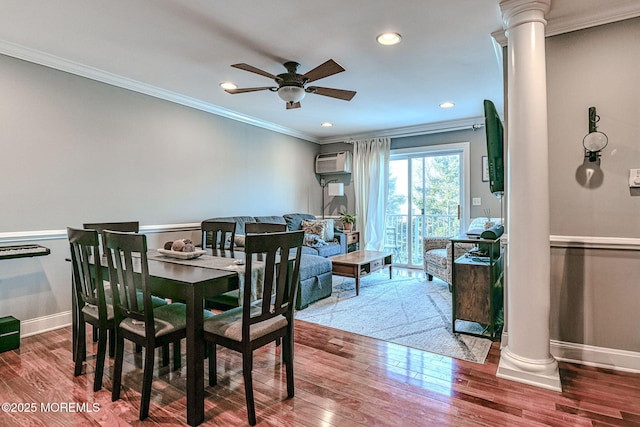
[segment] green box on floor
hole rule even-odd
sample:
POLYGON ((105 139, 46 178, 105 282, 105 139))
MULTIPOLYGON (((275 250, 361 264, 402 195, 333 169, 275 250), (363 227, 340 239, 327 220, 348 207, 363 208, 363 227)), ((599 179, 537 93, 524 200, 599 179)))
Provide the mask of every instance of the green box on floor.
POLYGON ((8 316, 0 318, 0 352, 2 352, 19 348, 20 344, 20 321, 12 316, 8 316))

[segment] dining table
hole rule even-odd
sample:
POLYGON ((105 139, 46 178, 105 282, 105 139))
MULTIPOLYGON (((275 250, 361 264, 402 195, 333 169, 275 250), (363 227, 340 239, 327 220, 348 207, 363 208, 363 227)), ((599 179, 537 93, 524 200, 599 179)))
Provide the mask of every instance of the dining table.
MULTIPOLYGON (((186 303, 186 411, 187 425, 196 426, 204 422, 204 351, 205 347, 204 334, 204 299, 238 289, 242 263, 233 260, 244 259, 244 252, 215 251, 210 250, 202 257, 202 261, 213 258, 227 258, 229 268, 214 268, 183 263, 169 257, 158 256, 158 252, 149 250, 148 259, 149 281, 152 294, 165 298, 186 303)), ((104 279, 109 279, 106 259, 101 262, 104 279)), ((140 272, 140 263, 134 263, 134 271, 140 272)), ((74 318, 74 330, 78 320, 74 318)), ((78 311, 74 308, 74 314, 78 311)))

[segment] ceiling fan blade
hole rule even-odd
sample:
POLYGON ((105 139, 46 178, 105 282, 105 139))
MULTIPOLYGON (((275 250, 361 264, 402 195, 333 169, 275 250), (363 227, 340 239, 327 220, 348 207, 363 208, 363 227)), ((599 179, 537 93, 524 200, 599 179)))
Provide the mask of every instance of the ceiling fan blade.
POLYGON ((251 72, 276 80, 280 79, 276 76, 272 74, 252 66, 244 63, 238 63, 240 64, 235 64, 231 65, 232 67, 251 72))
POLYGON ((247 88, 229 89, 225 89, 225 92, 232 94, 251 92, 265 90, 273 90, 271 91, 277 90, 277 87, 255 87, 251 88, 247 88))
POLYGON ((291 103, 287 102, 286 105, 286 109, 292 109, 301 108, 301 103, 299 102, 291 103))
POLYGON ((311 86, 306 88, 306 92, 325 96, 339 99, 349 101, 355 96, 357 92, 348 90, 320 87, 315 86, 311 86))
POLYGON ((343 67, 332 59, 331 59, 311 70, 303 75, 303 78, 307 78, 306 83, 312 82, 344 71, 346 70, 343 67))

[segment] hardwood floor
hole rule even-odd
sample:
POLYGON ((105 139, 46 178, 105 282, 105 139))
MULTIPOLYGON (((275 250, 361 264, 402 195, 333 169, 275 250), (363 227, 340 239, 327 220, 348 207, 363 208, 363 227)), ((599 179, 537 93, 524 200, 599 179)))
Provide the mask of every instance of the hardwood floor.
MULTIPOLYGON (((280 349, 269 345, 255 352, 254 387, 258 426, 502 426, 640 426, 640 375, 565 363, 559 363, 564 392, 558 393, 497 378, 495 374, 499 360, 499 343, 494 343, 484 365, 466 362, 296 320, 295 347, 295 397, 287 400, 285 376, 280 361, 280 349)), ((180 426, 186 423, 185 397, 186 368, 176 371, 161 366, 156 356, 150 416, 145 422, 138 421, 142 375, 142 359, 140 354, 135 354, 131 345, 125 347, 122 400, 111 402, 113 359, 108 359, 102 391, 92 392, 96 345, 89 345, 85 374, 74 378, 71 357, 71 331, 69 327, 23 339, 19 350, 0 353, 0 403, 10 404, 9 411, 0 410, 0 426, 122 426, 145 425, 180 426)), ((218 347, 218 386, 205 387, 205 426, 247 426, 241 360, 238 354, 218 347)), ((394 275, 424 277, 422 270, 394 268, 394 275)))
MULTIPOLYGON (((254 384, 258 425, 267 426, 431 426, 438 425, 473 426, 587 426, 640 426, 640 375, 564 363, 560 363, 563 392, 558 393, 496 378, 495 374, 499 358, 499 343, 494 343, 485 364, 470 363, 420 351, 304 322, 296 321, 295 366, 296 397, 287 400, 284 370, 279 360, 280 349, 269 345, 255 353, 254 384)), ((71 331, 69 327, 23 339, 19 350, 0 353, 0 403, 8 403, 22 412, 0 412, 0 426, 185 425, 185 367, 175 373, 164 367, 156 368, 149 419, 142 423, 137 420, 140 400, 141 358, 130 345, 126 350, 122 399, 111 403, 111 379, 113 359, 107 361, 103 390, 93 394, 92 385, 96 346, 89 346, 85 374, 74 378, 71 357, 71 331), (34 412, 25 412, 25 404, 33 405, 34 412)), ((218 386, 206 387, 205 426, 247 426, 240 358, 238 354, 219 348, 218 353, 218 386)))

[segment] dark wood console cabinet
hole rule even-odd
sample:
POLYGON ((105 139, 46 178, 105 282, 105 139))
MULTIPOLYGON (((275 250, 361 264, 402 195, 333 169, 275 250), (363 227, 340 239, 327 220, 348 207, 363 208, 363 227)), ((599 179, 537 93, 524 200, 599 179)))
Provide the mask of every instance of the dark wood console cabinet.
POLYGON ((452 239, 452 245, 463 243, 474 243, 476 249, 482 250, 487 256, 476 255, 472 252, 468 252, 457 258, 453 255, 456 252, 452 250, 452 332, 457 333, 467 333, 472 335, 485 336, 495 340, 503 325, 497 318, 503 306, 503 251, 500 244, 500 240, 492 240, 475 238, 461 237, 452 239), (456 330, 456 320, 464 320, 478 323, 485 326, 486 334, 473 334, 468 332, 456 330))

